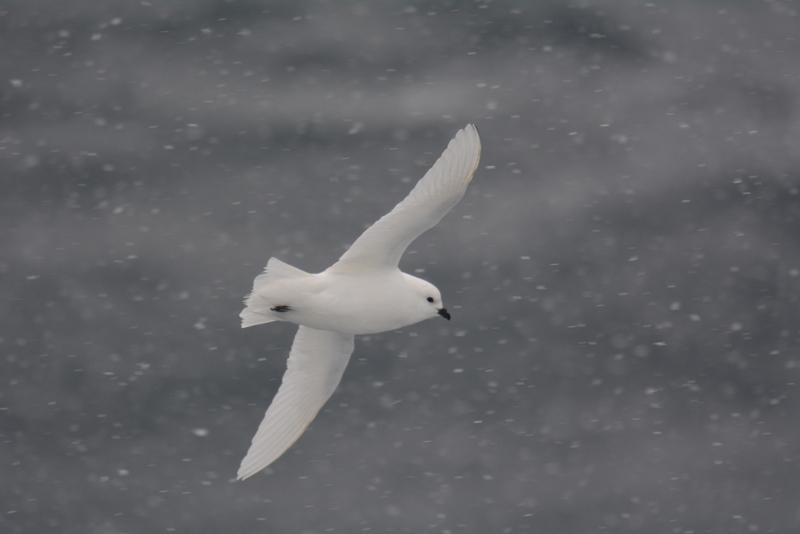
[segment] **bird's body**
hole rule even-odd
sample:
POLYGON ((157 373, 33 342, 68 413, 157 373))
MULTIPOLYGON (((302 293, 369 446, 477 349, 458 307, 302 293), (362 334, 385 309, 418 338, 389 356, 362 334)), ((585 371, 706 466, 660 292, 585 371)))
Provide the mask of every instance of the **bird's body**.
POLYGON ((443 154, 403 201, 366 231, 336 263, 321 273, 311 274, 273 258, 269 260, 265 272, 256 278, 241 315, 243 328, 274 321, 287 321, 300 325, 291 350, 282 384, 267 412, 239 469, 238 478, 244 479, 258 472, 280 456, 302 433, 338 385, 353 349, 353 335, 370 334, 398 329, 437 316, 450 319, 438 289, 428 282, 400 271, 398 265, 399 259, 411 241, 438 222, 461 198, 477 167, 480 154, 480 140, 475 126, 469 125, 458 133, 443 154))
MULTIPOLYGON (((267 276, 248 298, 247 305, 249 310, 259 310, 253 320, 258 322, 285 321, 312 328, 357 335, 371 334, 398 329, 437 315, 439 311, 428 305, 418 306, 411 287, 420 287, 427 290, 431 297, 440 300, 434 287, 423 280, 394 269, 377 268, 364 270, 332 268, 317 274, 304 273, 277 279, 267 276)), ((273 258, 269 264, 274 266, 279 261, 273 258)))

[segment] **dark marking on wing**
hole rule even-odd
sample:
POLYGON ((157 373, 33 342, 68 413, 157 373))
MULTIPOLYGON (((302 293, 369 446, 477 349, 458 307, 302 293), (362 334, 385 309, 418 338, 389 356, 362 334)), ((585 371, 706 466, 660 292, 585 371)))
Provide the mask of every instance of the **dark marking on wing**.
POLYGON ((287 312, 291 310, 290 306, 286 305, 278 305, 271 308, 272 311, 283 313, 283 312, 287 312))

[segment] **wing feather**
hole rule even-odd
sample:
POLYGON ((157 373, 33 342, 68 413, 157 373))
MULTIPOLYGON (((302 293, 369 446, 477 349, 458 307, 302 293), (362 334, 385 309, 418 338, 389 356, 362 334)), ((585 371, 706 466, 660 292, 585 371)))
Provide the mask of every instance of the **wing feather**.
POLYGON ((281 385, 255 435, 251 445, 238 470, 237 478, 241 480, 252 476, 280 457, 302 434, 337 387, 353 351, 354 335, 313 329, 305 326, 300 326, 294 340, 281 385))
POLYGON ((441 156, 411 191, 408 196, 391 211, 366 230, 329 270, 344 269, 352 267, 397 267, 402 255, 410 243, 424 232, 437 224, 461 199, 477 168, 481 150, 480 138, 476 127, 471 124, 458 132, 441 156))

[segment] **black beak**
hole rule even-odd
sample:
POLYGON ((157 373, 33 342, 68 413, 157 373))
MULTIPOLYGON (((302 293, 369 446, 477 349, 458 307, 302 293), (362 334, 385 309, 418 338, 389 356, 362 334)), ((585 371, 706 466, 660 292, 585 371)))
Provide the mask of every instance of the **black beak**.
POLYGON ((448 312, 445 308, 440 308, 442 309, 438 309, 438 314, 448 320, 452 319, 451 318, 450 314, 448 312))

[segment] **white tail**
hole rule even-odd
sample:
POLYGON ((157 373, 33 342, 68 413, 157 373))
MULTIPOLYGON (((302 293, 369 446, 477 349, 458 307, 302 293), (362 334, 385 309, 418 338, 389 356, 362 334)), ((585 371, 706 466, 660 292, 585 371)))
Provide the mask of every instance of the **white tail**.
POLYGON ((264 272, 255 278, 252 291, 245 298, 245 308, 240 314, 243 328, 271 322, 276 320, 271 310, 274 304, 270 303, 261 296, 265 287, 278 281, 289 278, 297 278, 311 275, 304 271, 279 260, 273 257, 269 259, 264 272))

